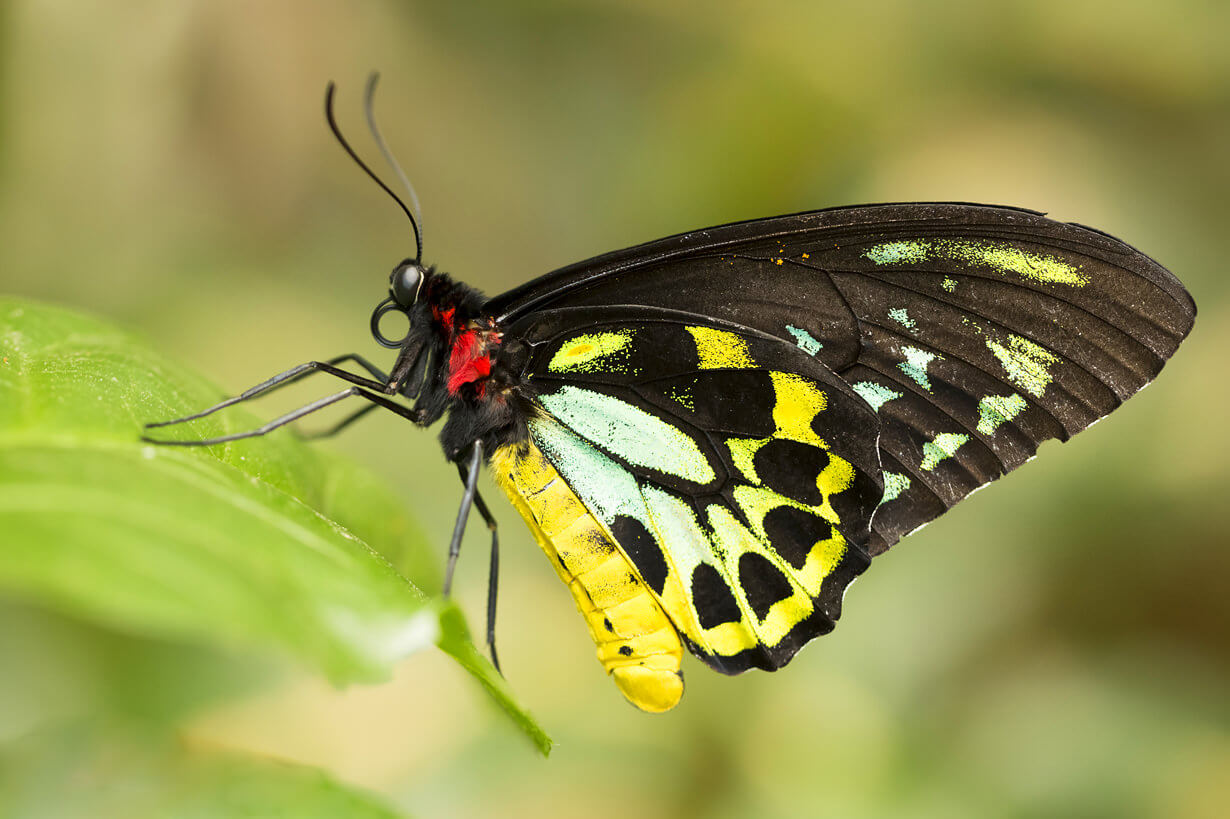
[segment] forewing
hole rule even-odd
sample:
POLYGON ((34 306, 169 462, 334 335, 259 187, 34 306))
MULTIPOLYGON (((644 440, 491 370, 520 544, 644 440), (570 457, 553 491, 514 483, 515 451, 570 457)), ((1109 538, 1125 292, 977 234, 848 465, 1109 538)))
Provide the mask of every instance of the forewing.
POLYGON ((1080 226, 1055 222, 1029 211, 965 204, 903 204, 834 209, 730 225, 672 237, 570 266, 494 299, 487 308, 508 325, 565 308, 674 307, 778 338, 810 354, 852 388, 880 418, 879 452, 885 490, 866 548, 876 555, 977 488, 1027 461, 1044 439, 1065 439, 1104 416, 1154 378, 1191 328, 1196 308, 1180 283, 1160 265, 1117 239, 1080 226))
POLYGON ((867 565, 871 518, 883 491, 876 445, 879 418, 849 386, 796 344, 685 313, 648 309, 552 310, 509 330, 530 347, 522 373, 542 410, 529 422, 532 439, 590 511, 605 527, 675 623, 694 652, 718 669, 732 674, 750 667, 779 668, 809 639, 834 627, 845 588, 867 565))

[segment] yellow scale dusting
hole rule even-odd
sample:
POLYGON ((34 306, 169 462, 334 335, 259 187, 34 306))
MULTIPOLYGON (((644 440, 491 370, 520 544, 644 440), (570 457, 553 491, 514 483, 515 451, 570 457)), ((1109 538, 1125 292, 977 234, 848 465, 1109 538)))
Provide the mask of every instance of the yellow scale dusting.
POLYGON ((622 353, 626 353, 632 340, 632 331, 600 332, 577 336, 559 349, 548 364, 548 370, 553 372, 582 371, 590 371, 600 367, 604 360, 614 358, 622 353))
POLYGON ((570 590, 597 647, 598 658, 626 698, 640 709, 650 712, 664 712, 678 703, 684 691, 680 668, 683 649, 677 631, 649 589, 637 579, 631 564, 538 448, 529 443, 521 448, 506 446, 496 450, 491 459, 493 474, 570 590))
POLYGON ((696 345, 698 360, 699 369, 746 368, 756 367, 745 340, 734 333, 713 328, 697 326, 689 326, 685 329, 692 335, 696 345))

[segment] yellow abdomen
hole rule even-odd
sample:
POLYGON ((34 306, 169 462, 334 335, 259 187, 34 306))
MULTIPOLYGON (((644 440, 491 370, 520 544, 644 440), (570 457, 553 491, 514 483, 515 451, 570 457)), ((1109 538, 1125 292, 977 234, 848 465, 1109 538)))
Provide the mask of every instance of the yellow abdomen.
POLYGON ((597 656, 626 698, 640 709, 651 712, 664 712, 678 703, 684 690, 680 666, 683 649, 678 632, 648 588, 637 578, 632 565, 540 451, 531 444, 501 447, 490 459, 494 475, 571 592, 597 647, 597 656))

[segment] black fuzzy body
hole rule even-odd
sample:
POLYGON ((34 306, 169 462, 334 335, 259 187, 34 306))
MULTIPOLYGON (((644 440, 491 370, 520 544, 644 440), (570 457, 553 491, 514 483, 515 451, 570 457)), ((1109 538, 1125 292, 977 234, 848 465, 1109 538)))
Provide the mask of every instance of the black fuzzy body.
POLYGON ((421 297, 410 314, 412 328, 405 345, 421 347, 415 367, 401 392, 416 399, 415 408, 422 413, 421 425, 429 426, 447 415, 439 439, 449 461, 459 461, 475 441, 482 441, 486 454, 528 438, 526 420, 533 409, 532 391, 519 375, 518 361, 523 345, 505 338, 501 328, 483 308, 486 300, 478 290, 433 269, 427 270, 421 297), (479 379, 458 383, 456 368, 458 350, 472 334, 480 337, 482 350, 491 367, 489 373, 479 379))

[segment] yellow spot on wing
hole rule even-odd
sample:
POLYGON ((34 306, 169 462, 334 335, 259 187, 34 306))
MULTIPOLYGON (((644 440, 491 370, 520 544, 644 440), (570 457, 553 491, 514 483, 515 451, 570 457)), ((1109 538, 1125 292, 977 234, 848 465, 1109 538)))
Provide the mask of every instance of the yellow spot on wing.
POLYGON ((828 540, 818 543, 808 558, 810 564, 804 567, 804 572, 809 571, 811 561, 816 560, 819 565, 819 571, 822 578, 826 577, 832 573, 847 553, 847 546, 845 540, 840 534, 835 532, 833 537, 828 540))
MULTIPOLYGON (((846 491, 853 483, 856 474, 853 465, 844 459, 829 452, 829 464, 822 470, 817 479, 818 486, 828 505, 828 499, 831 495, 846 491)), ((832 519, 837 520, 836 512, 832 512, 832 519)), ((831 512, 831 505, 827 506, 831 512)))
POLYGON ((720 624, 703 632, 704 638, 711 652, 720 656, 732 656, 757 645, 758 640, 742 619, 738 622, 728 622, 720 624))
POLYGON ((739 470, 745 480, 754 485, 758 485, 762 482, 755 472, 754 463, 754 454, 771 439, 733 438, 728 438, 726 442, 731 454, 731 460, 739 470))
POLYGON ((621 360, 626 357, 633 334, 631 330, 609 332, 601 332, 579 335, 563 343, 548 364, 548 370, 554 372, 578 371, 589 372, 611 367, 616 361, 607 359, 616 358, 621 360))
POLYGON ((1082 287, 1089 283, 1089 277, 1080 272, 1078 268, 1056 257, 1028 252, 1010 245, 987 242, 951 242, 949 251, 953 257, 980 262, 1002 273, 1014 273, 1038 283, 1050 283, 1082 287))
MULTIPOLYGON (((777 429, 773 437, 811 445, 828 451, 830 445, 814 431, 812 423, 816 416, 827 408, 827 396, 815 383, 799 375, 791 373, 771 372, 770 376, 775 390, 776 399, 773 416, 777 429)), ((848 490, 853 483, 856 473, 851 463, 829 451, 829 462, 817 477, 817 486, 825 500, 822 515, 836 524, 841 522, 831 504, 830 496, 848 490)))
POLYGON ((816 434, 811 425, 816 415, 827 408, 827 397, 812 381, 793 373, 771 372, 770 376, 774 387, 776 398, 773 414, 774 421, 778 428, 778 433, 774 436, 817 446, 828 450, 828 444, 816 434))
POLYGON ((752 368, 756 366, 749 352, 746 340, 734 333, 713 328, 696 326, 686 328, 693 338, 697 347, 698 365, 701 369, 721 369, 725 368, 744 369, 752 368))
POLYGON ((1030 252, 1006 242, 965 240, 938 240, 930 241, 917 239, 882 243, 870 248, 862 255, 879 265, 895 265, 920 263, 929 259, 947 259, 985 266, 1002 275, 1015 274, 1039 284, 1062 284, 1081 288, 1090 282, 1089 277, 1076 266, 1054 256, 1030 252))

